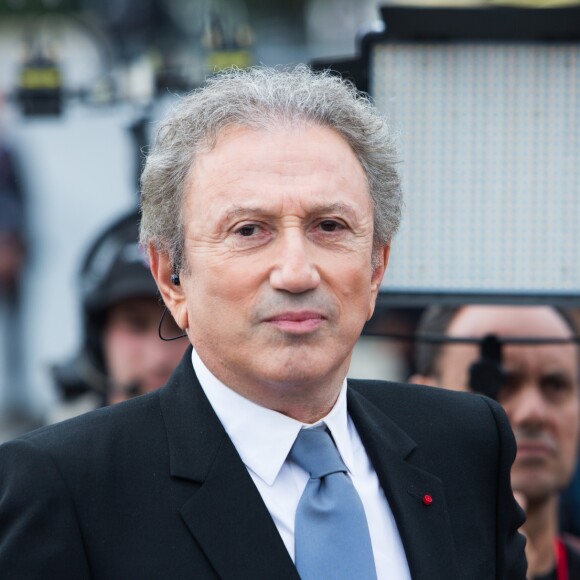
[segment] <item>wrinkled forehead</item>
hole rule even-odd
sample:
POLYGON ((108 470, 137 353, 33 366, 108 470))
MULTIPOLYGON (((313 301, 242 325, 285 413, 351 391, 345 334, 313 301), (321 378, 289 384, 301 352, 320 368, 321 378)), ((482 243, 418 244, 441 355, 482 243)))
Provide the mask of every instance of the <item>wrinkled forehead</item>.
POLYGON ((191 205, 198 201, 207 202, 206 197, 227 196, 232 204, 252 203, 252 199, 258 194, 267 194, 276 202, 279 194, 308 193, 313 203, 321 204, 339 203, 343 197, 350 202, 360 201, 361 193, 364 206, 373 209, 366 173, 350 146, 338 132, 326 127, 309 125, 299 128, 266 130, 236 126, 221 134, 211 150, 198 153, 185 184, 184 205, 191 205))

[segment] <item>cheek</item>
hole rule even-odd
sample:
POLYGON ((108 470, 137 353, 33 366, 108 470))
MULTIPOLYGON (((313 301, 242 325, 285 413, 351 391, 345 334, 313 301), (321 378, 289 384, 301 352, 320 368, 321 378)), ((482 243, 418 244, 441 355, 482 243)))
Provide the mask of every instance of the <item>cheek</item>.
POLYGON ((579 405, 570 403, 567 407, 557 409, 557 420, 554 426, 554 432, 559 441, 560 453, 560 457, 559 461, 561 470, 561 474, 563 478, 568 479, 572 474, 578 459, 578 446, 580 434, 580 412, 579 405))
POLYGON ((349 300, 358 301, 367 305, 371 297, 372 273, 370 262, 361 259, 359 263, 353 264, 344 263, 348 260, 343 256, 334 256, 319 266, 319 271, 323 284, 338 296, 343 296, 349 300))
POLYGON ((192 275, 190 287, 187 293, 187 316, 189 337, 194 341, 198 338, 225 334, 228 329, 232 329, 239 325, 235 321, 249 317, 253 310, 253 304, 259 299, 261 282, 249 267, 246 271, 221 268, 217 270, 208 271, 202 276, 192 275))
POLYGON ((113 378, 122 379, 126 376, 131 374, 133 367, 139 362, 140 342, 138 338, 133 334, 123 329, 115 329, 105 333, 103 347, 107 369, 113 378))
POLYGON ((460 363, 455 365, 446 363, 440 377, 440 386, 453 390, 462 391, 469 391, 469 375, 468 371, 470 364, 460 363))
POLYGON ((338 306, 341 318, 351 324, 364 324, 368 318, 371 307, 374 307, 374 301, 371 289, 371 274, 369 269, 360 267, 353 267, 349 268, 337 261, 319 269, 321 280, 320 288, 315 291, 325 294, 330 301, 338 306))
POLYGON ((560 430, 563 446, 567 451, 571 461, 575 461, 577 453, 580 434, 580 413, 579 404, 577 403, 569 406, 562 415, 560 423, 560 430))
MULTIPOLYGON (((454 390, 469 391, 469 371, 471 364, 477 360, 478 355, 477 348, 470 345, 450 344, 442 348, 439 361, 440 379, 440 386, 454 390)), ((509 415, 508 406, 502 404, 509 415)))
POLYGON ((194 291, 188 297, 189 310, 196 312, 198 316, 224 316, 227 311, 239 312, 240 308, 252 298, 257 292, 259 288, 259 284, 252 284, 248 277, 240 276, 233 277, 229 276, 224 276, 197 286, 194 291))

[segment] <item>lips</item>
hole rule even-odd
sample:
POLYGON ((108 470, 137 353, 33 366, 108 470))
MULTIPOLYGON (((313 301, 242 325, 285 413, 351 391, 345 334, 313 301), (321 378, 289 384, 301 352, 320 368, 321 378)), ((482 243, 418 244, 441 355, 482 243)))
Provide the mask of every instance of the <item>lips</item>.
POLYGON ((556 448, 550 442, 539 440, 521 440, 517 442, 517 460, 535 460, 545 459, 554 456, 556 453, 556 448))
POLYGON ((290 311, 277 314, 266 319, 265 322, 274 326, 283 331, 300 334, 315 331, 326 320, 325 316, 318 312, 312 311, 290 311))

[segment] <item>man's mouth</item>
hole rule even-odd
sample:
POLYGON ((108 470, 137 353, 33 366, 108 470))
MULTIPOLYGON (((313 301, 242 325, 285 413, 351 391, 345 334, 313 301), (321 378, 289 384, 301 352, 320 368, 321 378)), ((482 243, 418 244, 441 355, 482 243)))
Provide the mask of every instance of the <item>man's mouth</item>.
POLYGON ((518 461, 535 460, 544 460, 556 455, 556 448, 554 444, 543 440, 528 440, 525 439, 517 441, 517 457, 518 461))
POLYGON ((326 319, 321 313, 314 311, 289 311, 280 313, 266 319, 265 322, 272 325, 285 332, 296 334, 306 334, 314 331, 320 327, 326 319))

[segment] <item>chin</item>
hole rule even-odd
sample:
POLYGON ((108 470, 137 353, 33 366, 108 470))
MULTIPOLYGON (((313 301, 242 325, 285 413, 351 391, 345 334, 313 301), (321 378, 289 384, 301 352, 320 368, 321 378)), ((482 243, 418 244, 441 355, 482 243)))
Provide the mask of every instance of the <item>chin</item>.
POLYGON ((324 373, 320 373, 314 372, 312 368, 293 368, 285 368, 282 373, 277 371, 265 375, 266 381, 274 385, 278 385, 285 388, 296 386, 301 386, 308 387, 312 384, 320 383, 324 378, 324 373))
POLYGON ((512 486, 514 490, 520 492, 527 498, 528 502, 535 503, 541 503, 556 495, 560 492, 561 487, 553 478, 532 476, 528 477, 523 475, 520 477, 512 478, 512 486))

